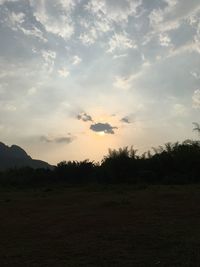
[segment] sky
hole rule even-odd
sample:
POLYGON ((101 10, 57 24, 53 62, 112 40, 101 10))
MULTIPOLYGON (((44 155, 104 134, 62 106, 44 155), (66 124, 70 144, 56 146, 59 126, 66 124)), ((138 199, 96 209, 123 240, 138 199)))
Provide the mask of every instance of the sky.
POLYGON ((87 159, 99 161, 107 154, 108 148, 112 149, 131 145, 141 153, 164 143, 198 138, 193 131, 193 122, 200 122, 200 0, 57 0, 0 0, 0 141, 9 145, 16 144, 21 146, 33 157, 55 164, 63 160, 82 160, 87 159))

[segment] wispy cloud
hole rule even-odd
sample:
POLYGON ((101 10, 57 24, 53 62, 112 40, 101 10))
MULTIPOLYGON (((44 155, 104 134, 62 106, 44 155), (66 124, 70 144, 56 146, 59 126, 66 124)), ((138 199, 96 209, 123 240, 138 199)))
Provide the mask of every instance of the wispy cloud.
POLYGON ((71 135, 69 135, 67 136, 61 137, 51 138, 47 136, 41 136, 40 139, 41 142, 50 143, 65 144, 69 144, 74 141, 75 137, 71 135))
POLYGON ((168 34, 166 33, 161 33, 159 36, 159 38, 161 46, 168 47, 171 45, 171 40, 168 34))
POLYGON ((117 76, 116 75, 115 80, 113 84, 114 87, 124 90, 127 90, 131 88, 131 86, 132 76, 125 76, 127 77, 121 76, 117 76))
POLYGON ((172 110, 171 112, 173 116, 186 117, 190 114, 189 113, 188 109, 185 105, 178 103, 177 103, 173 105, 172 110))
POLYGON ((64 67, 58 70, 58 72, 59 76, 65 78, 67 78, 70 74, 70 73, 66 67, 64 67))
MULTIPOLYGON (((76 148, 91 139, 91 143, 83 156, 90 156, 90 152, 102 156, 99 151, 106 151, 109 142, 117 142, 110 145, 117 145, 123 143, 131 144, 134 130, 135 143, 140 145, 143 136, 145 145, 165 139, 166 134, 174 139, 182 138, 183 132, 174 131, 171 125, 182 121, 198 121, 198 110, 200 106, 200 94, 199 90, 200 70, 199 58, 200 50, 200 5, 198 0, 164 0, 160 1, 136 0, 59 0, 55 1, 45 0, 0 0, 0 37, 0 103, 1 125, 5 125, 1 130, 2 139, 15 142, 34 135, 38 141, 41 134, 50 132, 56 135, 44 135, 41 139, 45 142, 55 144, 47 147, 58 147, 57 153, 62 156, 83 157, 76 148), (103 134, 110 134, 110 138, 106 138, 101 148, 95 153, 93 141, 97 139, 91 131, 103 134), (161 131, 151 119, 155 117, 167 117, 169 113, 171 117, 165 126, 167 131, 161 131), (70 143, 76 134, 83 131, 84 127, 85 134, 75 144, 66 151, 59 143, 70 143), (148 117, 148 134, 144 131, 142 137, 139 127, 140 123, 136 121, 148 117), (63 134, 66 121, 70 127, 71 135, 65 134, 57 135, 56 131, 63 134), (157 136, 153 126, 160 132, 157 136), (115 113, 116 117, 105 115, 115 113), (112 134, 119 132, 113 139, 112 134)), ((46 152, 40 148, 45 144, 39 143, 39 150, 48 158, 50 154, 50 149, 46 152)), ((30 141, 30 149, 34 149, 30 141)), ((55 159, 55 151, 51 157, 55 159)), ((190 128, 187 133, 190 137, 190 128)))
POLYGON ((190 72, 193 77, 198 80, 200 79, 200 73, 197 71, 192 71, 190 72))
POLYGON ((42 1, 38 1, 30 0, 31 5, 34 10, 34 15, 37 21, 41 23, 47 32, 54 34, 67 40, 68 39, 74 34, 74 27, 71 16, 71 13, 74 8, 74 1, 72 0, 58 0, 55 5, 54 1, 52 3, 47 0, 42 1), (55 10, 52 13, 51 10, 55 10))
POLYGON ((195 90, 192 97, 193 103, 193 107, 196 108, 200 108, 200 89, 196 89, 198 90, 195 90))
POLYGON ((84 112, 77 115, 77 117, 78 120, 81 120, 85 122, 90 121, 92 122, 93 121, 91 116, 88 114, 84 112))
POLYGON ((128 18, 137 14, 139 8, 142 4, 142 0, 136 0, 132 1, 128 0, 124 0, 123 2, 119 1, 114 2, 114 6, 112 2, 113 1, 108 1, 104 0, 100 1, 96 0, 91 0, 86 4, 85 9, 87 10, 93 14, 96 15, 99 20, 103 20, 105 17, 108 21, 120 24, 121 23, 125 22, 127 23, 128 22, 128 18))
POLYGON ((84 45, 89 46, 95 43, 98 37, 97 32, 95 27, 90 27, 92 28, 88 29, 88 31, 81 33, 80 37, 79 38, 84 45))
POLYGON ((130 124, 131 122, 129 117, 127 116, 125 117, 123 117, 120 121, 124 123, 130 124))
POLYGON ((137 46, 134 40, 131 39, 126 32, 122 33, 117 34, 116 32, 110 39, 109 42, 109 47, 107 51, 108 53, 112 53, 117 50, 118 51, 122 51, 128 49, 132 49, 130 48, 136 49, 137 47, 137 46))
POLYGON ((44 60, 44 68, 50 73, 52 72, 54 68, 54 64, 56 57, 56 52, 51 50, 43 50, 41 51, 42 57, 44 60))

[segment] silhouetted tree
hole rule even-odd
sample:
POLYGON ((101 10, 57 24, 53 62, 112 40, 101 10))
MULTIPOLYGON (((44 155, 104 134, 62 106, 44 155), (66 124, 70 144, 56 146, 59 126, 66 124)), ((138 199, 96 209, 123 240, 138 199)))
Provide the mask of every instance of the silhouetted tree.
POLYGON ((101 165, 101 167, 103 171, 104 179, 111 182, 116 183, 123 183, 132 181, 136 177, 135 174, 137 170, 137 162, 138 158, 137 154, 137 150, 134 150, 131 146, 130 150, 127 146, 123 148, 119 148, 119 150, 114 149, 114 150, 109 149, 109 151, 108 155, 103 158, 101 165))
MULTIPOLYGON (((146 183, 150 184, 155 183, 164 184, 169 183, 173 184, 194 183, 200 183, 200 141, 194 141, 188 139, 181 143, 167 143, 163 146, 159 146, 158 148, 152 148, 153 154, 151 151, 145 152, 139 156, 133 147, 125 147, 117 149, 109 149, 108 154, 105 156, 100 164, 96 164, 93 162, 88 160, 80 161, 62 161, 53 169, 33 169, 29 167, 12 169, 0 172, 0 185, 25 186, 36 186, 53 183, 63 182, 71 184, 85 184, 93 182, 106 183, 146 183)), ((194 131, 200 132, 200 128, 198 124, 195 125, 194 131)))
POLYGON ((62 161, 59 163, 57 165, 55 169, 55 174, 57 177, 57 179, 65 181, 71 183, 76 184, 82 183, 86 183, 92 180, 94 173, 95 166, 94 162, 90 162, 89 160, 84 160, 84 161, 77 162, 79 161, 71 161, 65 162, 67 161, 62 161))

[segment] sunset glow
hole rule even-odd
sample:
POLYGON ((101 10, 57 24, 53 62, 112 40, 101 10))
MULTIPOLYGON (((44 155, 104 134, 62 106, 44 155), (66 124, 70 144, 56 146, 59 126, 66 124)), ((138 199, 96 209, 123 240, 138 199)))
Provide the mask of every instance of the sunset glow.
POLYGON ((197 137, 192 131, 192 121, 199 121, 200 99, 200 0, 164 0, 158 1, 138 0, 25 0, 0 0, 0 131, 1 141, 9 145, 17 144, 24 148, 32 157, 42 159, 54 164, 62 160, 84 160, 85 158, 101 160, 110 147, 115 148, 133 145, 140 153, 152 147, 170 141, 182 140, 197 137))

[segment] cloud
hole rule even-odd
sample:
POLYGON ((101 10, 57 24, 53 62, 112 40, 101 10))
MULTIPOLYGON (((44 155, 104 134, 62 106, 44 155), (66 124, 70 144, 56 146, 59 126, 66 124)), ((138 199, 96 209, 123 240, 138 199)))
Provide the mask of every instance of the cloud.
POLYGON ((75 138, 70 136, 68 137, 60 137, 55 139, 55 142, 58 143, 67 143, 67 144, 71 143, 74 139, 75 138))
POLYGON ((111 22, 115 23, 120 24, 123 22, 128 22, 129 17, 136 15, 138 11, 138 9, 142 4, 142 0, 133 0, 135 1, 126 0, 122 1, 104 0, 98 1, 100 0, 91 0, 86 4, 85 9, 94 15, 101 20, 103 20, 103 18, 107 18, 108 21, 111 22))
POLYGON ((32 36, 39 39, 44 42, 47 42, 47 40, 44 36, 44 33, 35 25, 30 22, 28 16, 23 12, 16 12, 12 11, 10 12, 7 8, 7 17, 5 20, 6 23, 7 21, 7 26, 11 28, 14 31, 21 31, 24 35, 28 36, 32 36))
POLYGON ((158 6, 151 11, 148 16, 149 22, 149 30, 145 36, 144 34, 144 38, 143 45, 145 45, 151 41, 156 37, 159 41, 162 47, 163 46, 168 46, 171 44, 171 40, 168 34, 168 32, 174 31, 179 29, 182 24, 183 20, 189 15, 187 14, 182 15, 178 11, 184 9, 184 4, 181 3, 181 1, 173 0, 164 0, 162 1, 166 4, 165 7, 158 6))
POLYGON ((159 36, 160 44, 161 46, 168 47, 171 45, 171 40, 168 34, 166 33, 161 33, 159 36))
POLYGON ((40 139, 41 142, 50 143, 66 144, 69 144, 76 138, 70 134, 69 135, 69 136, 64 137, 50 138, 46 136, 41 136, 40 139))
POLYGON ((92 28, 87 31, 88 32, 81 33, 80 37, 79 38, 84 45, 89 46, 93 44, 94 44, 98 37, 96 29, 93 26, 92 28))
POLYGON ((42 50, 41 53, 45 63, 44 64, 44 69, 46 69, 50 74, 53 70, 54 68, 55 58, 56 60, 56 55, 57 55, 55 51, 49 50, 42 50))
POLYGON ((198 90, 195 90, 192 97, 193 103, 193 107, 196 108, 200 108, 200 89, 196 89, 198 90))
POLYGON ((23 23, 24 23, 25 19, 25 13, 21 12, 10 11, 9 9, 6 9, 4 14, 7 16, 3 18, 3 15, 2 18, 2 22, 6 23, 6 25, 12 29, 14 31, 16 31, 21 28, 23 23))
POLYGON ((142 79, 151 68, 152 65, 148 60, 144 59, 142 64, 139 70, 136 72, 130 75, 124 76, 119 76, 119 75, 114 77, 114 79, 113 86, 120 89, 124 90, 128 90, 132 88, 137 81, 138 80, 142 79))
POLYGON ((91 15, 92 14, 88 14, 88 16, 83 17, 80 21, 80 26, 82 29, 79 38, 84 45, 86 46, 90 46, 96 42, 98 38, 103 36, 106 33, 111 31, 112 29, 110 23, 107 18, 102 18, 98 16, 95 16, 95 19, 91 20, 88 20, 88 19, 91 15))
POLYGON ((119 59, 124 58, 128 56, 128 54, 117 54, 119 55, 115 55, 114 54, 113 59, 119 59))
MULTIPOLYGON (((172 119, 179 120, 184 112, 184 107, 177 103, 183 104, 193 119, 187 118, 192 122, 198 115, 195 110, 190 110, 192 103, 194 108, 200 108, 200 90, 190 92, 187 88, 200 89, 198 83, 200 79, 198 55, 200 48, 200 13, 196 12, 198 0, 181 0, 177 1, 171 0, 152 1, 118 0, 19 0, 14 3, 10 1, 0 8, 1 34, 0 49, 1 53, 0 62, 0 84, 4 84, 0 91, 0 112, 3 125, 7 127, 16 128, 18 132, 10 130, 10 137, 7 137, 7 131, 2 131, 2 138, 13 138, 17 136, 34 134, 38 139, 41 134, 51 132, 54 128, 60 135, 42 137, 45 142, 59 143, 71 141, 67 134, 62 134, 63 124, 66 120, 66 115, 72 121, 71 128, 78 132, 82 130, 82 126, 88 128, 86 135, 89 139, 93 130, 118 132, 113 126, 129 128, 130 137, 133 124, 129 124, 146 117, 153 118, 158 114, 164 117, 167 110, 172 119), (166 100, 169 95, 178 97, 172 103, 166 100), (118 116, 112 118, 102 114, 111 114, 115 112, 118 116), (24 121, 28 126, 22 133, 21 128, 24 121), (143 45, 146 35, 150 41, 143 45), (139 109, 136 105, 142 105, 144 109, 139 109), (136 118, 131 118, 131 112, 135 114, 136 118), (95 114, 89 114, 91 110, 95 110, 95 114), (71 89, 66 91, 66 86, 71 89), (41 82, 40 86, 36 85, 41 82)), ((178 133, 169 128, 169 133, 177 137, 178 133)), ((131 142, 127 134, 124 138, 131 142)), ((1 4, 9 1, 0 0, 1 4)), ((68 151, 63 153, 72 153, 68 151)))
POLYGON ((169 54, 165 57, 168 58, 174 57, 185 53, 197 52, 196 53, 200 54, 200 41, 199 44, 193 40, 194 41, 189 41, 189 42, 177 48, 174 48, 174 46, 171 50, 170 48, 169 54))
POLYGON ((2 5, 7 2, 17 2, 19 0, 0 0, 0 5, 2 5))
POLYGON ((171 112, 173 116, 179 116, 184 117, 188 116, 188 109, 182 104, 177 103, 175 104, 174 104, 172 108, 172 112, 171 112))
POLYGON ((73 22, 71 16, 71 14, 75 6, 75 4, 73 0, 57 0, 55 3, 54 1, 42 0, 34 1, 36 0, 30 0, 30 3, 34 11, 34 15, 37 21, 41 23, 47 32, 51 33, 66 40, 70 39, 73 34, 74 34, 74 27, 73 22))
POLYGON ((46 62, 53 60, 56 58, 56 52, 51 50, 43 50, 42 52, 42 56, 46 62))
POLYGON ((17 13, 13 12, 12 11, 9 15, 10 22, 14 25, 18 24, 22 24, 24 22, 25 18, 25 14, 21 12, 17 13))
POLYGON ((122 51, 128 49, 136 49, 137 47, 135 41, 129 38, 127 33, 125 32, 121 33, 118 33, 120 34, 114 33, 114 35, 110 38, 109 43, 109 47, 107 51, 108 53, 112 53, 117 50, 122 51))
POLYGON ((198 80, 200 79, 200 72, 194 71, 192 71, 190 72, 193 77, 198 80))
POLYGON ((194 26, 198 24, 199 20, 198 11, 199 13, 199 8, 195 9, 187 18, 187 22, 190 24, 188 25, 194 26))
POLYGON ((132 76, 115 76, 115 80, 113 84, 113 86, 120 89, 127 90, 131 88, 132 76))
POLYGON ((198 52, 200 55, 200 19, 196 30, 196 35, 194 37, 194 44, 196 52, 198 52))
POLYGON ((83 122, 91 121, 92 122, 93 121, 91 116, 86 113, 81 113, 77 115, 77 119, 80 120, 85 121, 83 122))
POLYGON ((125 117, 123 117, 120 121, 124 123, 130 124, 131 122, 129 117, 127 116, 125 117))
MULTIPOLYGON (((185 38, 188 34, 188 26, 197 27, 198 21, 199 16, 200 6, 196 0, 188 2, 189 1, 171 0, 162 0, 167 5, 163 6, 158 6, 153 8, 148 17, 149 19, 149 29, 144 37, 143 45, 145 45, 157 38, 162 46, 172 46, 172 39, 170 38, 168 33, 171 32, 174 39, 182 39, 178 32, 180 30, 181 34, 185 33, 185 38), (174 32, 177 32, 177 37, 175 38, 174 32)), ((198 28, 196 34, 191 43, 191 37, 187 42, 181 44, 181 47, 174 50, 175 51, 170 52, 170 56, 174 56, 183 52, 190 52, 194 51, 200 54, 200 38, 198 32, 198 28)), ((192 32, 193 30, 191 27, 190 31, 192 32)))
POLYGON ((8 102, 2 105, 1 103, 1 109, 8 112, 14 112, 18 109, 17 108, 12 102, 8 102))
POLYGON ((64 78, 68 77, 70 73, 67 69, 68 68, 64 67, 58 70, 58 72, 59 76, 64 78))
POLYGON ((36 94, 37 90, 37 88, 36 87, 32 87, 28 89, 27 94, 27 95, 31 96, 36 94))
POLYGON ((163 11, 160 9, 155 9, 150 13, 149 18, 150 24, 153 28, 163 21, 163 11))
POLYGON ((94 123, 96 124, 92 124, 90 127, 91 130, 97 132, 104 132, 106 134, 113 134, 116 133, 112 130, 117 129, 119 128, 111 126, 109 123, 94 123))
POLYGON ((79 56, 75 55, 73 58, 73 63, 71 64, 75 65, 79 65, 82 61, 82 60, 79 56))
MULTIPOLYGON (((119 25, 121 28, 122 24, 124 29, 127 24, 128 24, 129 18, 137 15, 138 11, 142 4, 142 0, 124 0, 123 2, 118 0, 117 1, 109 0, 90 0, 85 4, 84 9, 88 14, 83 18, 79 22, 81 27, 83 28, 79 37, 84 45, 89 46, 95 43, 99 37, 101 37, 109 33, 113 32, 117 32, 119 25), (91 17, 95 19, 91 20, 91 17)), ((114 50, 114 47, 118 46, 120 41, 120 47, 129 48, 135 47, 135 43, 127 36, 121 34, 117 34, 110 38, 108 52, 114 50)))
POLYGON ((177 5, 179 0, 163 0, 168 4, 168 8, 172 8, 176 6, 177 5))
POLYGON ((43 41, 43 42, 47 42, 47 40, 44 36, 42 31, 35 26, 33 26, 32 29, 26 29, 23 27, 19 27, 19 28, 24 34, 24 35, 28 36, 32 36, 37 38, 43 41))
POLYGON ((165 31, 169 31, 173 29, 177 29, 180 25, 179 20, 175 19, 173 20, 172 18, 171 20, 167 19, 168 15, 173 13, 173 12, 176 8, 178 4, 178 1, 176 0, 165 0, 163 1, 167 4, 166 7, 161 9, 160 7, 152 10, 150 14, 149 15, 149 21, 150 25, 154 30, 163 32, 165 31))

